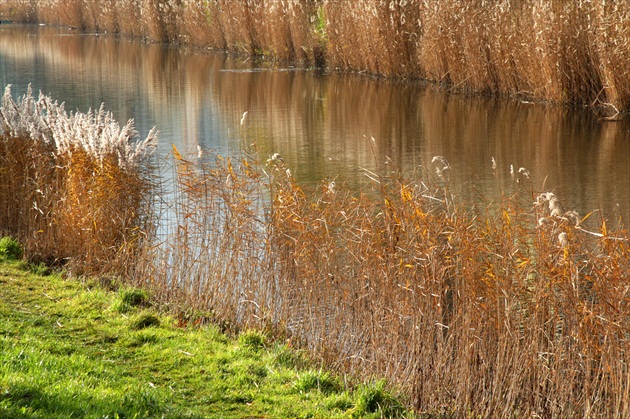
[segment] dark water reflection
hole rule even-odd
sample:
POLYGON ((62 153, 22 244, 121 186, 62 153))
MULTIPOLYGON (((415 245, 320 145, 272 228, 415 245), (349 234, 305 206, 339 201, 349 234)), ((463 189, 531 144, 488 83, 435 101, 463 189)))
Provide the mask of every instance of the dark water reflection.
MULTIPOLYGON (((354 186, 366 181, 361 168, 377 171, 392 168, 409 170, 430 162, 434 155, 443 155, 452 165, 451 178, 456 185, 472 185, 488 197, 497 196, 499 189, 491 167, 491 158, 496 158, 502 184, 509 179, 510 166, 527 168, 532 174, 533 184, 537 190, 552 190, 564 200, 567 207, 583 214, 601 208, 607 216, 630 218, 630 125, 626 122, 599 122, 590 113, 486 98, 468 98, 443 94, 419 84, 375 80, 361 75, 322 74, 312 70, 270 67, 250 60, 235 60, 220 54, 200 54, 167 47, 92 35, 83 35, 47 27, 0 25, 0 85, 12 84, 15 93, 22 94, 28 85, 66 103, 67 108, 85 111, 103 103, 121 122, 134 117, 138 130, 144 135, 155 124, 161 132, 160 153, 167 154, 173 142, 180 149, 194 151, 198 144, 226 153, 238 150, 242 144, 256 143, 267 152, 279 152, 299 179, 309 182, 336 176, 354 186), (248 112, 244 125, 240 123, 244 111, 248 112)), ((460 187, 460 194, 473 196, 473 188, 460 187)))

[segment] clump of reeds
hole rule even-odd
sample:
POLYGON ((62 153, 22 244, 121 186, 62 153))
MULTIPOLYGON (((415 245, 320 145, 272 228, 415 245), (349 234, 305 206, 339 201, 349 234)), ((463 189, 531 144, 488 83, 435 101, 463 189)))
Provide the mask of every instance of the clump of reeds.
POLYGON ((383 2, 373 1, 351 2, 350 3, 325 0, 323 6, 326 23, 325 29, 328 45, 326 58, 329 66, 390 76, 419 78, 424 76, 423 64, 418 61, 418 50, 422 28, 421 23, 423 7, 420 2, 414 0, 405 2, 389 1, 383 2))
POLYGON ((534 193, 526 169, 514 170, 514 189, 497 205, 482 200, 471 208, 450 193, 446 158, 437 158, 414 177, 384 177, 371 173, 375 190, 356 194, 329 180, 310 192, 296 182, 285 159, 276 153, 263 163, 249 155, 237 160, 213 156, 184 157, 175 151, 176 189, 170 211, 171 228, 146 259, 138 279, 176 306, 178 300, 215 314, 215 320, 232 327, 262 327, 304 345, 341 370, 384 376, 407 391, 419 412, 489 417, 522 416, 565 417, 569 416, 618 417, 630 414, 630 395, 625 385, 630 376, 625 366, 630 333, 628 297, 630 264, 628 238, 624 231, 610 232, 603 220, 598 229, 584 227, 588 218, 566 210, 554 193, 534 193))
POLYGON ((131 125, 120 128, 106 112, 67 115, 62 106, 43 96, 36 100, 30 93, 15 102, 7 89, 0 110, 0 229, 26 244, 27 257, 64 262, 77 271, 127 273, 172 308, 190 307, 204 311, 227 328, 262 328, 310 349, 341 371, 383 376, 407 391, 419 412, 477 416, 622 417, 630 414, 629 373, 625 367, 630 336, 628 293, 630 286, 630 251, 627 233, 569 210, 553 192, 534 192, 526 168, 511 169, 514 184, 500 202, 459 202, 449 182, 451 167, 445 158, 437 155, 416 174, 385 176, 368 172, 375 188, 360 194, 327 179, 311 191, 295 181, 288 161, 277 153, 261 161, 252 153, 233 159, 200 150, 197 156, 183 156, 174 148, 174 189, 156 197, 165 206, 154 209, 148 156, 153 136, 136 143, 131 125), (162 220, 150 219, 153 213, 161 214, 162 220))
POLYGON ((146 248, 141 269, 137 271, 137 280, 143 285, 153 289, 157 298, 161 298, 168 305, 187 305, 212 311, 216 319, 224 322, 243 325, 245 318, 251 318, 251 313, 258 313, 256 306, 261 300, 248 298, 248 289, 255 290, 263 289, 268 281, 265 275, 269 270, 265 266, 273 261, 266 258, 266 223, 263 203, 264 197, 260 174, 249 159, 237 160, 203 153, 196 159, 187 159, 174 148, 173 153, 175 162, 174 190, 169 192, 170 199, 163 199, 166 205, 154 246, 146 248))
POLYGON ((239 1, 216 0, 208 1, 184 0, 180 1, 168 0, 110 0, 106 1, 76 0, 65 2, 50 0, 34 3, 27 0, 10 0, 6 7, 15 19, 21 21, 54 23, 78 28, 90 31, 111 32, 127 36, 136 36, 153 41, 183 44, 215 49, 227 49, 233 52, 264 56, 268 58, 297 61, 314 64, 323 60, 324 55, 323 36, 325 32, 321 2, 298 0, 280 2, 273 0, 239 1))
POLYGON ((0 4, 0 16, 7 19, 12 19, 18 22, 28 23, 32 23, 37 21, 35 4, 31 2, 14 0, 15 1, 5 1, 0 4))
POLYGON ((215 0, 202 2, 194 0, 113 0, 97 2, 91 0, 49 1, 9 0, 5 6, 17 20, 48 22, 91 30, 106 31, 158 41, 230 50, 236 52, 397 77, 428 79, 458 90, 491 93, 533 100, 573 103, 591 106, 607 118, 613 118, 630 107, 630 57, 625 46, 630 35, 630 6, 619 2, 560 2, 549 0, 526 2, 501 1, 486 3, 451 0, 437 2, 380 0, 341 2, 330 0, 215 0))
POLYGON ((152 131, 145 140, 137 142, 132 120, 122 127, 102 108, 96 112, 68 114, 62 105, 41 94, 36 100, 30 92, 15 102, 8 86, 2 99, 0 129, 0 198, 3 208, 0 212, 0 228, 25 243, 28 257, 35 260, 67 265, 76 272, 98 273, 102 272, 119 273, 130 267, 128 259, 140 248, 151 227, 151 205, 153 186, 149 157, 154 146, 155 135, 152 131))

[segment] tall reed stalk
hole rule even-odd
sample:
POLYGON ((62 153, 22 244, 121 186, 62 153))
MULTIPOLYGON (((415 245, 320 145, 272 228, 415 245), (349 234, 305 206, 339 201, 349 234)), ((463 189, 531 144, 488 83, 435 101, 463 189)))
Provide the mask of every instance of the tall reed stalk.
POLYGON ((133 267, 133 256, 143 245, 145 238, 152 234, 151 203, 154 187, 150 156, 155 140, 153 131, 144 141, 137 141, 132 121, 121 128, 103 108, 96 112, 67 114, 63 106, 42 95, 36 100, 30 92, 15 102, 8 86, 3 96, 0 115, 0 230, 16 237, 25 243, 30 259, 65 265, 76 272, 122 274, 133 267))
POLYGON ((561 2, 550 0, 519 2, 504 0, 493 2, 450 0, 431 2, 416 0, 351 0, 342 2, 331 0, 134 0, 130 1, 52 0, 34 2, 29 0, 7 0, 0 7, 1 13, 20 21, 55 23, 87 30, 105 31, 162 42, 171 42, 305 63, 396 77, 427 79, 458 90, 504 95, 521 99, 589 105, 609 119, 630 108, 630 55, 625 47, 630 37, 630 8, 626 3, 609 0, 597 2, 561 2))
POLYGON ((373 192, 355 193, 327 180, 310 192, 296 182, 283 158, 276 154, 264 163, 250 154, 236 160, 204 154, 186 159, 175 150, 175 189, 170 228, 137 271, 139 284, 150 287, 170 304, 205 310, 227 327, 257 327, 288 338, 316 353, 329 365, 350 374, 383 376, 406 391, 419 412, 488 417, 536 416, 547 417, 622 417, 630 413, 626 363, 630 327, 628 302, 630 255, 626 231, 610 231, 603 219, 596 230, 591 219, 566 210, 554 193, 534 193, 526 169, 517 170, 501 203, 484 202, 483 197, 471 207, 450 194, 448 161, 438 157, 421 172, 410 177, 369 175, 375 183, 373 192))

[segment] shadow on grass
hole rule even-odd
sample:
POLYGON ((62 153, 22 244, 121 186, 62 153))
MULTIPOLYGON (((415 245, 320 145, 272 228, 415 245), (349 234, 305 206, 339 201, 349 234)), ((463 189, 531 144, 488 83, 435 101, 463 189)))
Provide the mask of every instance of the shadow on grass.
POLYGON ((141 417, 196 418, 200 416, 174 412, 170 406, 156 396, 146 391, 141 390, 133 392, 120 399, 115 397, 99 398, 82 393, 62 391, 58 393, 53 391, 49 392, 42 389, 42 386, 25 383, 12 383, 0 395, 0 418, 31 418, 35 417, 48 418, 75 418, 84 417, 121 418, 141 417))

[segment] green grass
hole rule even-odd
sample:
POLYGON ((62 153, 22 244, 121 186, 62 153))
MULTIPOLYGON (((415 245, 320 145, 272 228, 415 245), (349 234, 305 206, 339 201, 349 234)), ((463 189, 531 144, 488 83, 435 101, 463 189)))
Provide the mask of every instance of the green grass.
POLYGON ((21 261, 0 260, 0 418, 284 418, 399 417, 408 416, 381 383, 357 386, 355 390, 347 390, 333 374, 316 369, 300 352, 274 342, 258 332, 248 331, 232 337, 221 333, 215 326, 193 327, 176 327, 177 321, 152 309, 148 295, 140 290, 126 289, 115 292, 90 283, 64 278, 57 274, 45 275, 21 261))
POLYGON ((21 259, 23 255, 23 249, 20 243, 16 240, 10 237, 6 236, 0 239, 0 258, 6 258, 4 259, 14 260, 21 259))

